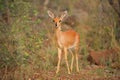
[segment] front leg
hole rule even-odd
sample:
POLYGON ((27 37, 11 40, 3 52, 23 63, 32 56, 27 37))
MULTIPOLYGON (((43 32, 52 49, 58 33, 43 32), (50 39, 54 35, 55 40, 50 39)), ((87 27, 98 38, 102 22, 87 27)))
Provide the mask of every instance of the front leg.
POLYGON ((62 49, 58 48, 58 61, 56 73, 58 73, 59 72, 61 59, 62 49))

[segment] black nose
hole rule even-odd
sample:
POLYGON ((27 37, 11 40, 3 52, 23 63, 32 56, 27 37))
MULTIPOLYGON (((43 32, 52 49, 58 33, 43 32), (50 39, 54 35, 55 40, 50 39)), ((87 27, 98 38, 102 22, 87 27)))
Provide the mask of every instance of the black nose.
POLYGON ((54 25, 57 26, 57 23, 54 25))

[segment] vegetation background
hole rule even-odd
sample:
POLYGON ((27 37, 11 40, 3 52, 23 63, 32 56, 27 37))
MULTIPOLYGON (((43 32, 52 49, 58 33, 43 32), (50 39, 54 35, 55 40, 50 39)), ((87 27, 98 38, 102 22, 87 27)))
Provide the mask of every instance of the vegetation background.
MULTIPOLYGON (((106 64, 110 63, 104 68, 100 68, 94 69, 92 66, 92 70, 90 67, 91 66, 87 58, 89 54, 89 48, 94 49, 92 50, 101 52, 104 50, 117 49, 117 53, 120 54, 120 0, 0 0, 0 80, 59 80, 64 80, 68 79, 73 80, 116 80, 120 78, 120 56, 114 57, 117 58, 116 60, 114 65, 115 67, 114 69, 113 66, 112 62, 106 62, 106 64), (82 56, 82 60, 80 57, 79 60, 80 73, 76 73, 74 69, 72 74, 68 75, 66 69, 66 67, 63 60, 60 73, 56 75, 55 73, 57 61, 57 50, 54 35, 54 25, 49 17, 47 13, 47 10, 51 10, 51 11, 55 12, 56 15, 60 15, 62 11, 66 10, 68 11, 68 15, 64 21, 63 22, 63 30, 70 29, 72 28, 80 34, 80 45, 81 51, 80 49, 79 55, 82 56)), ((115 51, 114 54, 116 54, 115 51)))

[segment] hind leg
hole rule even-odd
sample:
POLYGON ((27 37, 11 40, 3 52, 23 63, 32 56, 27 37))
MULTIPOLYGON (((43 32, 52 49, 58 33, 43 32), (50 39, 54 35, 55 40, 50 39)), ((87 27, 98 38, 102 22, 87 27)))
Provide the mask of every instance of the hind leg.
POLYGON ((78 61, 78 47, 75 48, 75 52, 76 64, 76 68, 77 72, 79 72, 79 68, 78 61))
POLYGON ((74 60, 74 56, 75 56, 73 52, 70 50, 70 51, 72 55, 71 66, 70 65, 71 72, 72 72, 74 60))
POLYGON ((67 53, 67 48, 64 48, 65 57, 65 61, 67 66, 68 72, 68 74, 70 74, 69 63, 68 65, 67 53))

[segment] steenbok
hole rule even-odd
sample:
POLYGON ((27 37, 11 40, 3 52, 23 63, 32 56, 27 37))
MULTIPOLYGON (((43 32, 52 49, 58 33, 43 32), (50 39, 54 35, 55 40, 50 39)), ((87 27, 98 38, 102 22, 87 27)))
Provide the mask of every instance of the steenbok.
POLYGON ((58 47, 57 45, 58 53, 58 61, 56 73, 58 73, 59 72, 61 59, 62 57, 61 58, 62 50, 64 52, 66 65, 68 70, 68 74, 70 74, 71 70, 72 72, 74 59, 75 56, 76 62, 76 68, 77 72, 79 72, 78 61, 78 51, 79 47, 80 37, 78 33, 73 30, 68 30, 63 32, 61 29, 61 23, 64 18, 67 14, 67 11, 64 11, 60 17, 57 16, 56 18, 55 15, 50 11, 48 11, 48 14, 52 19, 55 24, 56 30, 55 28, 55 33, 57 40, 58 47), (75 53, 73 54, 72 52, 72 57, 71 66, 69 69, 69 66, 67 58, 68 53, 68 49, 70 49, 73 48, 75 49, 75 53))

